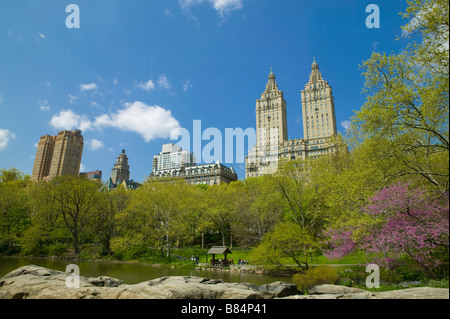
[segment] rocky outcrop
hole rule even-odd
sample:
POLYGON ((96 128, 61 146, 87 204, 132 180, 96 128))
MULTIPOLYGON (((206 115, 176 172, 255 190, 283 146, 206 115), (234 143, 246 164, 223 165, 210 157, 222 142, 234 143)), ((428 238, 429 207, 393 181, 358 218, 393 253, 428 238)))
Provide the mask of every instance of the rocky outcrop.
POLYGON ((125 284, 121 280, 105 276, 93 278, 79 276, 79 288, 68 288, 66 285, 67 273, 31 265, 19 268, 9 273, 0 279, 0 299, 15 299, 19 298, 40 299, 271 299, 299 293, 294 284, 281 282, 260 286, 253 285, 248 283, 226 283, 220 280, 189 276, 176 276, 164 277, 131 285, 125 284))
POLYGON ((333 285, 323 285, 317 286, 310 290, 308 295, 301 295, 294 284, 285 282, 275 282, 270 284, 258 286, 247 283, 226 283, 220 280, 189 276, 178 276, 164 277, 131 285, 126 284, 121 280, 105 276, 93 278, 79 276, 79 288, 71 288, 66 285, 68 273, 36 266, 31 265, 17 268, 0 279, 0 299, 138 299, 271 299, 275 298, 306 299, 449 299, 449 289, 423 287, 419 288, 412 288, 386 292, 371 292, 359 289, 333 285))
POLYGON ((361 289, 335 285, 319 285, 309 290, 309 295, 294 295, 284 298, 295 299, 449 299, 449 289, 441 288, 422 287, 402 289, 398 290, 381 292, 374 292, 366 291, 361 289))

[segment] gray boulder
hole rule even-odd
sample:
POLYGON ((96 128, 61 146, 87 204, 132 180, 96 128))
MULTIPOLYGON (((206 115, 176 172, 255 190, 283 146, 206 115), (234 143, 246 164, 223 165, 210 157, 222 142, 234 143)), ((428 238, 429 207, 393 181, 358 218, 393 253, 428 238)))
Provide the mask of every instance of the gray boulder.
POLYGON ((441 288, 422 287, 402 289, 398 290, 381 292, 373 292, 360 289, 336 285, 318 285, 311 289, 308 295, 292 295, 284 298, 287 299, 449 299, 449 289, 441 288))
POLYGON ((275 298, 279 298, 294 295, 300 294, 302 293, 298 290, 296 285, 292 283, 285 282, 279 281, 277 281, 270 284, 267 284, 259 286, 258 289, 260 291, 274 293, 275 297, 275 298))
POLYGON ((19 268, 0 278, 0 299, 137 299, 271 299, 275 298, 290 299, 449 299, 449 290, 441 288, 420 287, 384 292, 371 292, 360 289, 334 285, 320 285, 311 289, 308 295, 301 295, 294 284, 279 281, 270 284, 258 286, 247 283, 226 283, 220 280, 191 276, 175 276, 163 277, 133 285, 129 285, 118 279, 105 276, 94 278, 79 276, 79 288, 68 288, 65 283, 69 273, 59 271, 31 265, 19 268))
POLYGON ((320 285, 316 286, 309 290, 309 294, 312 295, 337 294, 352 294, 365 292, 365 291, 361 289, 343 286, 339 285, 323 284, 324 285, 320 285))
POLYGON ((34 299, 271 299, 282 293, 287 294, 282 285, 277 283, 280 289, 270 288, 260 291, 257 286, 245 283, 226 283, 221 280, 210 279, 192 276, 176 276, 164 277, 131 285, 125 284, 121 280, 105 276, 94 278, 79 276, 80 288, 71 288, 66 286, 66 280, 70 274, 63 272, 31 265, 22 267, 11 272, 0 279, 0 299, 21 299, 25 298, 34 299))

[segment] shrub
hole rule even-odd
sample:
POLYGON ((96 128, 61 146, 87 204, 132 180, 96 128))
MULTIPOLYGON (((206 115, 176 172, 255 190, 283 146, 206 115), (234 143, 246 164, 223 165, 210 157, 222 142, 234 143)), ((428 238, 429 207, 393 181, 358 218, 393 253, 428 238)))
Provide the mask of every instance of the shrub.
POLYGON ((314 267, 307 270, 301 273, 294 274, 292 281, 300 288, 305 292, 317 285, 326 284, 334 284, 338 281, 338 276, 336 272, 332 267, 328 266, 317 266, 319 267, 314 267))
POLYGON ((68 250, 69 246, 67 243, 54 243, 45 247, 44 250, 48 256, 60 256, 62 255, 68 250))

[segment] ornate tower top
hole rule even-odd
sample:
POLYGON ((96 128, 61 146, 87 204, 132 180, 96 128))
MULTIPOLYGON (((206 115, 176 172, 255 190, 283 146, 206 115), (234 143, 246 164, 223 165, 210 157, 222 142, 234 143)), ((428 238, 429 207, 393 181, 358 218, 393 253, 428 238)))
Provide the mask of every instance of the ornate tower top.
POLYGON ((122 151, 118 156, 111 172, 111 178, 113 183, 117 185, 119 183, 123 182, 124 180, 127 181, 129 180, 130 170, 129 172, 128 158, 126 154, 125 155, 125 150, 122 150, 122 151))
POLYGON ((309 80, 309 83, 315 83, 323 80, 322 76, 319 70, 319 67, 314 56, 313 61, 313 63, 311 67, 311 72, 309 80))
POLYGON ((273 70, 271 66, 270 71, 268 78, 268 81, 266 85, 266 88, 265 93, 275 91, 279 91, 276 81, 276 78, 273 72, 273 70))

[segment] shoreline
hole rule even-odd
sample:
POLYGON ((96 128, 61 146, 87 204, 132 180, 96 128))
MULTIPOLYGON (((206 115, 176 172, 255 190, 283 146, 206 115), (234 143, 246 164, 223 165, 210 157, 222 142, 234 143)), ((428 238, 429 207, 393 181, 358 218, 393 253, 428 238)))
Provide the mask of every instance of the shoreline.
POLYGON ((284 274, 272 273, 267 273, 261 266, 255 265, 231 265, 225 268, 217 267, 212 267, 206 263, 201 263, 190 265, 181 265, 179 264, 175 265, 170 263, 166 264, 160 263, 152 263, 130 260, 132 261, 99 259, 85 259, 73 256, 45 256, 23 255, 8 255, 0 254, 0 258, 9 258, 18 259, 23 258, 47 260, 72 261, 81 262, 94 262, 99 263, 122 264, 126 264, 143 265, 153 267, 168 267, 172 269, 179 268, 186 268, 194 270, 207 271, 239 272, 256 274, 257 275, 270 275, 284 277, 284 274))

